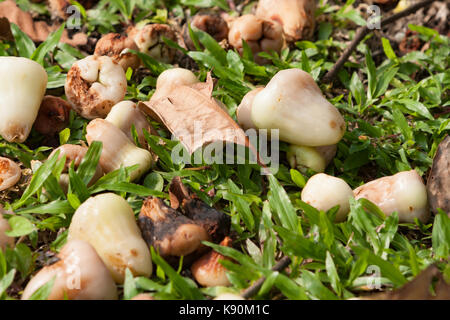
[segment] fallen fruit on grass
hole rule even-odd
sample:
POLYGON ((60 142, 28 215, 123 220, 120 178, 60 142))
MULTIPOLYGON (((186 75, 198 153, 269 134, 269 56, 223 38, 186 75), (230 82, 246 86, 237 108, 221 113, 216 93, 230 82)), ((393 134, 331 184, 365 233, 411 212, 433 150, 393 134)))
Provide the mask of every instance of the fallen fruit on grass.
POLYGON ((343 117, 335 107, 325 99, 311 75, 299 69, 286 69, 278 72, 270 81, 265 88, 254 97, 251 110, 252 121, 258 129, 279 129, 280 140, 302 146, 323 146, 335 144, 341 139, 344 134, 346 126, 343 117))
POLYGON ((284 43, 284 39, 281 25, 275 21, 263 20, 251 14, 246 14, 231 21, 228 36, 229 43, 242 54, 243 52, 243 39, 251 49, 254 56, 255 61, 262 64, 266 62, 266 60, 258 55, 257 53, 274 51, 278 53, 281 51, 284 43))
POLYGON ((149 197, 144 202, 139 217, 139 225, 143 236, 149 246, 153 246, 160 255, 170 263, 176 262, 180 256, 185 256, 184 263, 186 263, 186 256, 196 253, 205 249, 201 242, 210 240, 208 234, 204 228, 198 225, 193 221, 165 204, 161 199, 149 197))
POLYGON ((102 118, 106 117, 113 105, 123 100, 127 90, 127 82, 124 70, 108 56, 89 56, 74 63, 68 73, 65 85, 65 91, 67 98, 74 110, 86 119, 102 118))
POLYGON ((95 249, 111 273, 114 279, 118 283, 123 283, 125 274, 126 268, 130 269, 134 276, 150 276, 152 272, 152 262, 149 249, 146 244, 137 225, 133 211, 127 201, 115 194, 111 193, 105 193, 90 198, 83 203, 76 211, 72 219, 69 229, 68 239, 79 239, 89 242, 95 249))
MULTIPOLYGON (((203 31, 207 33, 213 37, 217 42, 220 42, 227 38, 229 29, 227 23, 220 15, 214 14, 199 14, 201 13, 195 15, 190 23, 191 28, 195 28, 203 31)), ((184 41, 189 50, 195 50, 196 48, 190 37, 188 28, 186 23, 183 28, 183 35, 184 41)))
POLYGON ((284 34, 285 34, 287 41, 296 41, 309 38, 313 35, 315 26, 315 19, 314 12, 316 8, 316 0, 259 0, 256 12, 256 16, 263 19, 275 21, 282 25, 284 34))
POLYGON ((36 62, 26 58, 18 57, 8 57, 2 56, 0 59, 0 109, 1 113, 0 122, 0 135, 9 142, 24 142, 27 138, 36 119, 47 85, 47 74, 44 68, 36 62))
POLYGON ((326 211, 339 204, 339 209, 336 213, 335 222, 341 222, 346 220, 350 208, 349 199, 353 197, 353 192, 349 185, 342 179, 328 175, 323 173, 319 173, 311 177, 307 182, 301 193, 301 200, 307 203, 318 210, 326 211))
POLYGON ((238 123, 244 130, 252 129, 256 129, 251 117, 251 111, 252 105, 254 98, 260 91, 264 89, 264 87, 260 87, 252 90, 247 93, 243 98, 236 111, 236 115, 238 123))
POLYGON ((20 180, 21 176, 21 170, 19 166, 13 161, 5 157, 0 157, 0 191, 2 191, 8 189, 13 186, 20 180))
POLYGON ((164 71, 158 76, 156 85, 156 89, 154 93, 151 98, 151 101, 156 101, 159 99, 164 98, 174 90, 177 86, 184 85, 191 85, 199 82, 199 81, 193 72, 187 69, 181 68, 173 68, 164 71))
POLYGON ((30 280, 25 289, 22 296, 22 300, 26 300, 30 298, 35 291, 45 284, 54 279, 53 286, 47 300, 62 300, 66 298, 69 300, 118 300, 117 288, 109 271, 92 246, 87 242, 80 240, 70 240, 61 250, 58 256, 59 260, 52 265, 46 266, 42 269, 30 280))
POLYGON ((215 297, 213 300, 246 300, 241 296, 236 294, 230 293, 224 293, 215 297))
POLYGON ((137 295, 130 300, 155 300, 154 297, 147 293, 141 293, 137 295))
POLYGON ((138 109, 135 103, 131 101, 122 101, 112 107, 112 108, 105 120, 113 124, 125 133, 129 140, 134 143, 134 138, 132 132, 133 125, 137 134, 139 144, 146 149, 147 147, 147 142, 144 135, 143 130, 145 130, 150 134, 156 134, 156 132, 147 120, 145 115, 142 111, 138 109))
MULTIPOLYGON (((196 281, 201 285, 205 287, 224 286, 228 286, 231 284, 226 275, 226 270, 224 266, 219 263, 219 260, 226 260, 225 256, 222 255, 213 250, 204 255, 199 259, 193 263, 191 267, 191 271, 196 281)), ((231 247, 232 242, 230 238, 226 237, 219 245, 224 246, 231 247)))
POLYGON ((404 222, 413 223, 415 217, 424 224, 428 221, 430 214, 427 197, 427 191, 422 179, 415 170, 411 170, 398 173, 394 175, 380 178, 367 183, 359 187, 354 190, 355 199, 365 198, 377 205, 384 213, 389 216, 394 212, 398 212, 399 222, 404 222))
POLYGON ((71 107, 67 101, 61 98, 53 96, 45 95, 43 99, 39 109, 37 117, 34 123, 34 129, 38 132, 44 135, 49 136, 53 136, 58 133, 69 125, 69 119, 70 111, 71 107))
POLYGON ((177 40, 176 34, 174 30, 171 26, 164 24, 148 24, 140 28, 133 28, 129 31, 129 35, 134 41, 138 47, 140 52, 144 53, 157 60, 166 63, 171 63, 175 55, 176 51, 175 49, 170 47, 164 42, 163 38, 166 38, 172 41, 176 42, 177 40))
POLYGON ((326 167, 326 163, 324 157, 313 147, 290 145, 288 150, 286 154, 291 167, 295 168, 301 172, 305 172, 308 167, 316 172, 323 172, 326 167))
POLYGON ((133 50, 138 51, 138 47, 132 38, 127 36, 116 33, 109 33, 102 36, 97 43, 95 48, 94 55, 99 56, 108 56, 116 63, 120 65, 125 72, 129 68, 136 69, 139 67, 141 62, 139 57, 135 54, 128 50, 133 50))
POLYGON ((175 209, 180 209, 184 215, 206 230, 212 241, 216 243, 229 234, 231 222, 230 217, 226 214, 211 207, 202 201, 183 184, 180 177, 174 177, 169 188, 169 192, 171 203, 171 207, 175 209))
POLYGON ((447 136, 439 145, 435 155, 430 173, 427 180, 427 187, 428 197, 431 209, 436 214, 439 207, 450 216, 450 136, 447 136))
POLYGON ((8 246, 12 248, 14 245, 15 241, 14 237, 7 236, 4 232, 11 230, 11 228, 7 220, 3 217, 3 213, 5 213, 5 211, 1 205, 0 206, 0 251, 5 249, 8 246))
POLYGON ((139 167, 130 173, 131 181, 138 179, 142 174, 149 170, 153 163, 153 159, 151 153, 144 149, 138 147, 133 143, 130 140, 125 133, 113 124, 103 119, 94 119, 86 126, 86 138, 89 145, 94 141, 99 141, 103 143, 102 153, 99 161, 102 168, 105 173, 120 169, 121 166, 126 167, 136 165, 139 167))

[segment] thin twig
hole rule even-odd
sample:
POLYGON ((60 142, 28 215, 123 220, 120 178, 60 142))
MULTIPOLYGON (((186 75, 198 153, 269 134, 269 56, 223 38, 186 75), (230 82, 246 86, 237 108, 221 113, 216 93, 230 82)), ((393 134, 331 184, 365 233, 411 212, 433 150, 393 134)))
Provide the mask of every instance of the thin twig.
MULTIPOLYGON (((366 35, 372 31, 365 24, 365 26, 358 28, 354 38, 350 44, 337 61, 333 66, 322 79, 323 82, 328 83, 333 80, 337 73, 348 59, 359 43, 366 35)), ((383 27, 403 17, 415 12, 419 9, 428 6, 436 0, 426 0, 413 5, 402 11, 398 13, 388 17, 381 20, 380 26, 383 27)))
MULTIPOLYGON (((266 278, 264 277, 259 278, 254 284, 245 290, 241 295, 244 299, 248 299, 255 295, 259 291, 263 284, 266 278)), ((284 269, 291 263, 291 260, 287 255, 277 262, 277 263, 272 269, 272 271, 280 271, 284 269)))

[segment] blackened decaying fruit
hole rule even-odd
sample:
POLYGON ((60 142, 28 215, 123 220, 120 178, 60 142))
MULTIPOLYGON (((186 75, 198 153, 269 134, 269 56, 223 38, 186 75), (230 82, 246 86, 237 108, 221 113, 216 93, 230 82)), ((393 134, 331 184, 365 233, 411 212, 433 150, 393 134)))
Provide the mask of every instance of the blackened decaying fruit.
POLYGON ((175 177, 172 181, 169 191, 170 192, 171 204, 172 208, 180 208, 186 217, 190 218, 198 224, 206 229, 213 242, 217 243, 222 240, 225 236, 229 234, 230 224, 230 217, 224 213, 217 210, 209 206, 194 195, 196 194, 190 194, 188 189, 181 181, 180 177, 175 177))
POLYGON ((170 263, 176 265, 179 257, 184 256, 184 261, 187 265, 204 252, 206 248, 201 242, 204 241, 210 241, 208 234, 204 228, 174 209, 166 205, 161 199, 150 197, 144 201, 139 217, 138 223, 144 239, 149 246, 153 246, 160 255, 170 263))
POLYGON ((445 212, 450 216, 450 136, 448 136, 440 143, 433 161, 433 163, 427 182, 427 187, 428 199, 431 209, 436 214, 439 208, 445 212))
MULTIPOLYGON (((191 27, 199 29, 207 33, 213 37, 217 42, 220 42, 227 38, 229 29, 227 23, 221 16, 213 14, 198 14, 193 17, 191 23, 191 27)), ((186 46, 191 50, 195 50, 195 46, 191 39, 189 35, 189 29, 186 23, 183 27, 183 36, 186 46)))
POLYGON ((48 136, 52 136, 59 132, 68 126, 69 123, 70 105, 67 101, 62 99, 58 97, 48 95, 43 98, 36 120, 34 124, 34 129, 38 132, 44 135, 48 136))

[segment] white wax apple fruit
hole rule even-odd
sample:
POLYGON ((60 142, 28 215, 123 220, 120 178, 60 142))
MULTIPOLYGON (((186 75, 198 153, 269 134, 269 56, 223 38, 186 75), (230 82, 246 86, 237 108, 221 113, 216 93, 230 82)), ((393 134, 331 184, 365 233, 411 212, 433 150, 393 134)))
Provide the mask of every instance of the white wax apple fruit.
POLYGON ((111 273, 114 279, 118 283, 123 283, 125 275, 126 267, 130 270, 134 276, 150 276, 152 272, 152 262, 149 249, 142 237, 141 232, 138 227, 136 221, 133 211, 127 201, 121 197, 113 193, 105 193, 90 198, 83 203, 76 211, 72 219, 69 229, 68 239, 78 239, 83 240, 91 244, 99 255, 111 273))
POLYGON ((166 96, 177 86, 182 85, 191 85, 199 82, 199 81, 193 72, 187 69, 181 68, 173 68, 164 71, 158 76, 156 85, 156 89, 152 97, 151 96, 151 101, 155 101, 166 96))
POLYGON ((251 110, 251 117, 255 126, 260 129, 279 129, 280 140, 302 146, 323 146, 336 144, 343 136, 346 126, 343 117, 333 105, 325 99, 311 75, 299 69, 286 69, 278 72, 270 81, 265 88, 254 97, 251 110))
POLYGON ((25 300, 29 299, 35 291, 53 279, 55 280, 47 300, 62 300, 66 297, 70 300, 118 300, 117 287, 109 271, 92 246, 87 242, 80 240, 71 240, 63 247, 58 255, 59 261, 40 270, 28 283, 21 298, 25 300))
POLYGON ((301 200, 319 210, 327 211, 337 205, 339 205, 339 211, 336 213, 335 222, 341 222, 346 220, 350 208, 349 199, 353 197, 353 192, 349 185, 342 179, 328 175, 323 173, 319 173, 311 177, 307 182, 301 193, 301 200))
POLYGON ((4 56, 0 58, 0 109, 1 113, 0 122, 0 135, 9 142, 16 142, 20 143, 26 140, 36 119, 40 105, 44 96, 47 84, 47 74, 44 68, 36 62, 26 58, 20 57, 6 57, 4 56))
POLYGON ((359 187, 354 190, 355 199, 365 198, 377 205, 385 214, 389 216, 394 212, 398 212, 399 222, 413 223, 415 218, 425 224, 430 217, 430 212, 429 208, 426 188, 420 175, 414 170, 398 172, 397 174, 380 178, 369 182, 359 187))
POLYGON ((128 138, 126 134, 113 124, 103 119, 98 118, 91 121, 86 128, 86 138, 89 145, 94 141, 99 141, 103 143, 102 153, 99 162, 104 172, 107 173, 121 168, 121 166, 126 167, 136 165, 140 166, 129 174, 131 181, 138 179, 142 174, 149 170, 153 162, 153 157, 149 151, 138 147, 128 138))

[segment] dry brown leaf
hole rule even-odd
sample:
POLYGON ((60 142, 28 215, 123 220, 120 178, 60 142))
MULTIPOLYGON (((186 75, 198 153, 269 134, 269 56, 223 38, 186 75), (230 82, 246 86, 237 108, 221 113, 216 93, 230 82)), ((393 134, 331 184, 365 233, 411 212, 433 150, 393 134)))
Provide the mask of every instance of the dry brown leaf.
POLYGON ((11 31, 10 26, 9 20, 7 18, 1 17, 0 20, 0 40, 2 41, 6 40, 7 41, 14 41, 14 38, 11 31))
POLYGON ((197 83, 190 86, 186 86, 182 85, 174 87, 166 96, 155 101, 151 100, 147 102, 140 102, 139 107, 152 118, 161 123, 182 143, 190 154, 194 153, 198 149, 211 143, 219 141, 228 142, 246 146, 252 151, 259 161, 259 157, 257 151, 250 143, 247 137, 242 129, 218 104, 211 96, 213 87, 213 82, 209 73, 206 83, 197 83))
POLYGON ((448 136, 440 143, 433 161, 433 163, 427 183, 428 198, 432 211, 436 213, 438 208, 440 208, 450 216, 450 136, 448 136))
MULTIPOLYGON (((33 21, 31 14, 20 9, 13 0, 7 0, 0 3, 0 17, 4 17, 8 19, 10 23, 14 23, 35 42, 41 42, 45 41, 50 33, 58 29, 61 25, 57 24, 49 25, 43 21, 33 21)), ((81 32, 74 34, 72 38, 69 38, 67 30, 64 30, 60 41, 73 46, 85 45, 88 39, 87 35, 81 32)))
POLYGON ((423 271, 415 278, 410 282, 406 284, 401 288, 397 290, 371 295, 360 299, 375 300, 450 300, 450 284, 447 283, 443 275, 435 264, 433 264, 423 271), (431 287, 433 283, 434 283, 434 294, 432 294, 431 287), (436 278, 438 281, 433 282, 436 278))

